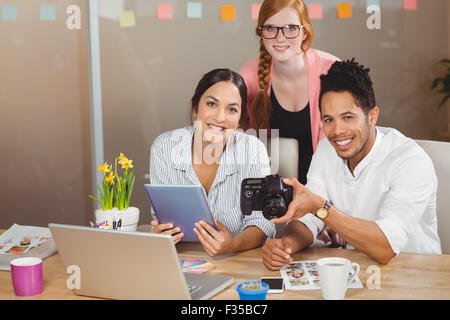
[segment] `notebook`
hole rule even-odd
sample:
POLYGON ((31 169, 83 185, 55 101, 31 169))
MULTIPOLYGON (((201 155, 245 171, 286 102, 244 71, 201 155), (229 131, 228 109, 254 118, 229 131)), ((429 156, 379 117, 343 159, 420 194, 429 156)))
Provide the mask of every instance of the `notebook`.
POLYGON ((79 270, 79 279, 74 279, 76 273, 68 274, 80 287, 73 289, 74 293, 79 295, 115 299, 142 299, 163 300, 208 299, 224 289, 233 283, 233 278, 229 276, 189 273, 182 272, 176 250, 170 235, 148 233, 107 230, 86 227, 56 224, 50 223, 49 227, 59 253, 67 270, 79 270))

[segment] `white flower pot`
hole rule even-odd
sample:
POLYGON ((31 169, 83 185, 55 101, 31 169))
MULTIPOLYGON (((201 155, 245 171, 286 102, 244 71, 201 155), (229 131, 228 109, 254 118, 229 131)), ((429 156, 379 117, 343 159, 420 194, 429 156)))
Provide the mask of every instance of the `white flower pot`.
POLYGON ((110 225, 112 225, 114 219, 117 223, 121 218, 122 220, 121 231, 136 231, 137 226, 139 219, 139 209, 135 207, 129 207, 125 210, 119 210, 116 208, 111 209, 113 210, 108 210, 98 209, 95 211, 96 223, 98 225, 103 222, 107 220, 110 225))

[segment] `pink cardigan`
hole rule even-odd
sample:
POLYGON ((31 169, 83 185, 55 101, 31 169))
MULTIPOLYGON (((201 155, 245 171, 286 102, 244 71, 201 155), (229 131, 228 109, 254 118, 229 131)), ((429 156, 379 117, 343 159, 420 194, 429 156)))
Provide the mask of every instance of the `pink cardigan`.
MULTIPOLYGON (((319 50, 309 49, 306 53, 306 61, 308 68, 309 101, 310 105, 311 131, 313 150, 315 151, 320 140, 325 137, 323 131, 318 99, 320 92, 320 74, 326 74, 333 63, 340 59, 330 54, 319 50)), ((250 109, 253 102, 260 89, 258 86, 258 75, 257 75, 259 59, 249 60, 241 69, 239 74, 244 78, 248 91, 247 109, 250 120, 249 126, 254 128, 255 126, 254 120, 251 114, 250 109)), ((270 77, 267 90, 267 94, 270 95, 271 81, 271 75, 270 77)), ((271 71, 272 72, 273 65, 272 64, 271 71)))

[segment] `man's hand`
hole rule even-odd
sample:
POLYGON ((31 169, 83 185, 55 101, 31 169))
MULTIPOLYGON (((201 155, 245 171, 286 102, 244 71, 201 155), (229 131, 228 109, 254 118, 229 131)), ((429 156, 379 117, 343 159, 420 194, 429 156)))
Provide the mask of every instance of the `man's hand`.
POLYGON ((303 185, 295 178, 284 178, 283 181, 284 183, 293 187, 294 189, 294 197, 292 202, 291 202, 285 215, 281 217, 276 219, 272 219, 271 222, 277 224, 286 222, 290 220, 296 220, 302 217, 308 213, 315 213, 316 210, 322 207, 325 202, 325 200, 319 196, 313 193, 307 188, 303 185))
POLYGON ((273 271, 282 269, 281 268, 285 265, 293 261, 291 254, 293 254, 293 247, 290 239, 286 238, 282 238, 280 239, 267 239, 262 249, 262 256, 264 265, 269 269, 273 271))
POLYGON ((330 247, 346 247, 346 241, 341 237, 334 231, 329 227, 325 226, 322 231, 318 234, 317 239, 324 241, 327 245, 330 241, 331 243, 330 247))

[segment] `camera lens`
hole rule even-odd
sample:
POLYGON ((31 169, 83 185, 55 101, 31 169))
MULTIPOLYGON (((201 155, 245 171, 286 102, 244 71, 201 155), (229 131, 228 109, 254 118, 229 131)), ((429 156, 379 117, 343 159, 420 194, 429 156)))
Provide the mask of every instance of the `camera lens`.
POLYGON ((270 197, 268 197, 264 200, 263 211, 263 216, 267 219, 269 220, 274 218, 278 218, 282 216, 286 213, 286 205, 284 199, 278 195, 274 195, 270 197))

